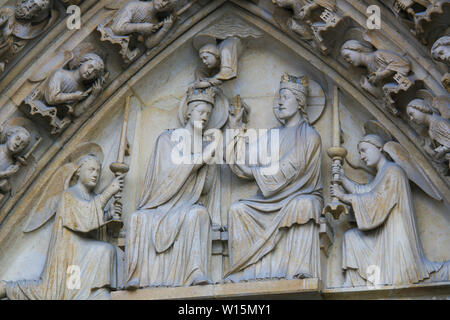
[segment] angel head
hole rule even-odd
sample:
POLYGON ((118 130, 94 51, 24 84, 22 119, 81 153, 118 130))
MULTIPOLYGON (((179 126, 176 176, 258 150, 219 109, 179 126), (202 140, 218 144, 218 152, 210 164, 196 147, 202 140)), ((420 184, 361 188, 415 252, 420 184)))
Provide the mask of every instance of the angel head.
POLYGON ((190 88, 188 91, 188 109, 186 117, 191 125, 195 128, 201 129, 205 129, 209 121, 214 105, 215 97, 215 93, 214 88, 210 88, 204 89, 196 89, 190 88))
POLYGON ((17 19, 28 20, 36 19, 42 16, 47 16, 51 6, 51 0, 17 0, 16 5, 15 12, 15 16, 17 19))
POLYGON ((432 115, 432 110, 425 100, 421 99, 413 99, 407 106, 406 111, 408 116, 410 120, 411 121, 419 125, 425 124, 427 123, 427 119, 429 115, 432 115))
POLYGON ((365 58, 374 51, 373 48, 359 41, 355 40, 348 40, 342 45, 341 50, 341 54, 344 59, 353 66, 357 67, 365 64, 365 58))
POLYGON ((159 12, 165 12, 172 11, 178 1, 179 0, 153 0, 153 5, 156 11, 159 12))
POLYGON ((104 63, 101 57, 96 54, 92 53, 88 53, 81 58, 79 62, 79 71, 81 78, 85 81, 90 81, 101 77, 104 72, 104 63))
POLYGON ((434 59, 445 63, 450 64, 450 36, 444 36, 440 38, 433 44, 431 52, 434 59))
POLYGON ((3 143, 5 144, 8 152, 12 155, 17 155, 24 151, 29 145, 31 140, 31 136, 30 132, 26 129, 20 126, 13 126, 6 129, 6 130, 3 143))
POLYGON ((212 69, 216 68, 220 66, 220 53, 218 48, 216 44, 214 44, 210 43, 205 45, 200 48, 199 53, 200 58, 202 62, 208 69, 212 69))
POLYGON ((291 118, 299 112, 302 117, 306 120, 308 120, 306 111, 308 94, 309 82, 307 77, 297 77, 286 74, 284 74, 281 79, 280 86, 278 104, 276 107, 278 110, 278 118, 282 120, 287 120, 291 118))
POLYGON ((82 184, 87 190, 92 191, 96 187, 100 177, 101 169, 101 163, 95 155, 91 154, 87 154, 79 159, 76 164, 77 168, 76 172, 75 172, 74 176, 77 180, 77 183, 82 184))
POLYGON ((387 157, 383 150, 384 145, 385 141, 379 136, 375 134, 368 134, 361 139, 358 144, 358 150, 361 160, 365 163, 367 167, 371 168, 375 168, 382 159, 387 159, 387 157))

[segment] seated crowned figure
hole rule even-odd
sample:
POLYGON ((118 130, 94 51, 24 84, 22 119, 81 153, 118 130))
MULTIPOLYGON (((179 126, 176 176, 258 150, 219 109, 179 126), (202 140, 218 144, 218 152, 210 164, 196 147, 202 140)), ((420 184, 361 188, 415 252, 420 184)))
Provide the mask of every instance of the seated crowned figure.
MULTIPOLYGON (((268 136, 273 140, 275 130, 279 132, 279 141, 273 141, 269 143, 279 143, 279 160, 271 160, 269 164, 260 163, 256 164, 235 162, 230 168, 241 178, 254 179, 260 190, 257 195, 249 199, 241 199, 231 205, 228 218, 230 265, 226 280, 236 282, 249 280, 274 279, 317 278, 320 270, 319 255, 319 220, 323 206, 321 172, 321 137, 309 123, 305 109, 309 90, 307 78, 284 75, 281 80, 278 103, 274 110, 277 118, 284 124, 280 127, 269 130, 268 136), (275 170, 266 170, 269 168, 278 168, 275 170)), ((238 154, 242 152, 241 147, 246 146, 239 134, 231 143, 235 143, 234 157, 238 159, 238 154)), ((229 120, 234 128, 239 121, 240 113, 229 120)))
POLYGON ((180 132, 185 132, 183 143, 187 141, 189 150, 191 150, 191 141, 202 140, 203 131, 211 122, 219 108, 215 103, 215 88, 204 89, 189 89, 186 104, 182 102, 180 112, 183 128, 163 131, 157 139, 148 167, 138 211, 132 213, 128 221, 126 236, 126 279, 125 288, 131 289, 160 286, 186 286, 210 283, 209 266, 211 251, 211 219, 207 203, 219 204, 218 199, 208 200, 216 195, 217 179, 216 166, 207 164, 212 157, 211 142, 199 153, 185 152, 183 161, 177 161, 173 156, 173 151, 178 149, 179 141, 172 138, 180 132))

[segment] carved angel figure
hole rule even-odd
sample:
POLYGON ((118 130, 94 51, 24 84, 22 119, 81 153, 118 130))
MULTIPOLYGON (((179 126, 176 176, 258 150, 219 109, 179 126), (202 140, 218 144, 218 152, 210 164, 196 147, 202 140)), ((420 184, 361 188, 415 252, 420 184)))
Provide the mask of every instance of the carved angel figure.
POLYGON ((218 211, 220 207, 220 192, 216 189, 220 186, 215 165, 206 165, 212 157, 212 144, 202 140, 202 132, 207 128, 221 128, 225 122, 229 106, 218 103, 214 96, 214 87, 205 89, 189 89, 187 97, 180 106, 180 119, 184 128, 165 131, 159 135, 148 167, 141 199, 138 205, 138 211, 131 214, 126 232, 126 271, 125 288, 130 289, 146 287, 167 286, 171 287, 197 285, 211 283, 209 268, 211 248, 211 210, 218 211), (178 162, 173 159, 174 150, 178 150, 179 140, 178 133, 184 133, 181 138, 189 151, 183 155, 185 160, 178 162), (204 144, 203 151, 192 150, 190 142, 197 140, 204 144))
MULTIPOLYGON (((429 144, 425 149, 431 156, 437 159, 445 158, 447 161, 450 160, 450 121, 432 110, 432 109, 424 99, 413 99, 407 106, 407 114, 410 120, 416 124, 425 126, 428 130, 429 144)), ((448 117, 448 99, 447 104, 442 107, 447 109, 447 113, 442 113, 448 117)))
POLYGON ((53 72, 45 84, 43 89, 35 91, 25 99, 26 104, 30 105, 31 109, 31 115, 37 113, 44 117, 49 117, 53 135, 60 132, 70 123, 70 118, 75 118, 80 116, 91 107, 93 103, 103 89, 105 80, 104 76, 105 68, 103 59, 95 53, 86 53, 78 60, 74 59, 77 64, 71 69, 67 69, 62 67, 53 72))
POLYGON ((444 36, 440 38, 433 44, 431 52, 434 59, 441 62, 445 63, 450 66, 450 36, 444 36))
POLYGON ((450 93, 450 73, 448 72, 450 67, 450 36, 444 36, 440 38, 433 44, 431 52, 433 58, 438 61, 445 63, 448 67, 447 72, 442 79, 442 83, 444 87, 450 93))
POLYGON ((179 0, 153 0, 151 1, 131 1, 124 5, 113 18, 98 26, 98 30, 102 33, 102 40, 107 40, 113 43, 117 43, 121 45, 122 49, 120 53, 124 59, 125 63, 130 63, 143 52, 137 43, 140 41, 144 42, 146 48, 151 49, 159 44, 171 29, 175 22, 177 16, 174 10, 179 0), (167 16, 161 21, 161 15, 167 16), (140 35, 143 39, 139 39, 140 35))
POLYGON ((193 41, 193 44, 198 53, 203 66, 196 70, 196 81, 194 85, 197 88, 205 88, 222 84, 222 82, 236 78, 238 74, 238 61, 239 57, 242 52, 246 39, 253 38, 258 38, 262 36, 261 32, 237 18, 231 15, 226 15, 207 29, 196 35, 193 41))
POLYGON ((235 36, 224 40, 218 45, 214 38, 212 43, 207 43, 198 48, 199 55, 204 67, 198 70, 197 69, 196 78, 198 79, 195 84, 195 88, 206 88, 220 85, 224 81, 232 79, 237 76, 238 62, 238 58, 241 47, 241 40, 235 36))
POLYGON ((18 158, 29 145, 31 140, 30 132, 25 128, 18 126, 12 126, 7 128, 1 134, 0 143, 0 204, 3 199, 10 191, 11 187, 9 183, 9 178, 16 174, 19 170, 22 164, 19 162, 18 158))
POLYGON ((312 1, 302 0, 273 0, 273 3, 279 7, 293 11, 293 15, 289 22, 289 28, 300 36, 303 40, 313 40, 313 45, 317 47, 323 54, 328 54, 336 41, 336 35, 344 31, 342 28, 346 28, 343 18, 336 13, 336 0, 316 0, 312 1))
POLYGON ((411 70, 410 62, 396 53, 384 50, 376 50, 372 47, 357 40, 348 40, 341 46, 341 54, 344 59, 354 67, 365 67, 368 71, 368 77, 363 77, 361 80, 361 87, 376 97, 380 97, 381 92, 380 88, 381 86, 393 81, 394 75, 398 74, 404 77, 407 77, 411 70))
MULTIPOLYGON (((279 157, 267 163, 252 164, 247 161, 243 164, 239 164, 239 153, 245 154, 245 136, 240 133, 230 142, 236 148, 229 148, 231 159, 236 159, 230 167, 235 174, 244 179, 254 179, 260 190, 257 195, 249 199, 241 199, 231 205, 228 216, 230 267, 225 279, 234 282, 251 280, 272 279, 318 278, 320 274, 319 243, 319 223, 323 205, 321 171, 321 137, 308 122, 306 107, 309 80, 305 77, 298 77, 283 75, 280 85, 280 97, 274 111, 277 118, 283 122, 282 126, 269 131, 266 144, 279 142, 279 157), (274 132, 279 132, 279 141, 273 141, 275 136, 274 132), (274 170, 268 170, 271 166, 274 170)), ((231 128, 240 127, 240 118, 244 109, 239 114, 230 116, 231 128)))
POLYGON ((342 265, 346 278, 345 286, 362 286, 371 282, 375 285, 399 285, 416 283, 432 277, 436 281, 444 262, 430 262, 426 258, 420 241, 415 219, 415 215, 407 173, 404 170, 408 153, 396 160, 399 164, 389 161, 388 154, 395 157, 402 148, 399 144, 392 141, 385 144, 384 139, 375 134, 368 134, 361 139, 358 145, 358 150, 362 161, 369 167, 377 171, 375 178, 369 183, 364 185, 356 183, 345 176, 342 168, 337 166, 333 167, 333 173, 342 175, 342 186, 338 185, 331 186, 331 195, 352 206, 357 227, 349 230, 345 233, 343 243, 343 261, 342 265), (375 275, 376 280, 370 278, 371 273, 375 275))
POLYGON ((117 269, 116 248, 108 243, 92 239, 90 232, 95 230, 109 223, 110 216, 109 212, 105 212, 105 208, 110 198, 123 188, 123 175, 118 177, 100 194, 96 194, 94 190, 99 180, 101 171, 101 148, 97 146, 88 150, 83 146, 77 151, 80 155, 76 159, 60 168, 51 179, 38 203, 34 208, 24 232, 31 232, 43 226, 53 217, 55 217, 45 265, 40 280, 0 281, 0 298, 6 297, 16 300, 63 300, 108 299, 110 289, 117 286, 117 269), (78 267, 80 272, 80 289, 71 288, 67 285, 71 267, 78 267), (83 150, 91 153, 80 154, 83 150))
POLYGON ((1 30, 0 37, 0 72, 4 71, 6 64, 10 62, 25 46, 29 41, 39 36, 44 32, 56 21, 57 13, 51 9, 52 5, 52 0, 17 0, 15 8, 7 7, 0 8, 0 26, 1 30))
POLYGON ((299 0, 272 0, 274 4, 282 8, 289 9, 293 11, 293 16, 290 26, 292 30, 298 34, 303 38, 307 39, 312 37, 312 33, 309 27, 313 22, 323 21, 319 18, 323 10, 335 11, 336 4, 336 0, 317 0, 313 1, 299 0), (321 8, 320 12, 316 11, 321 8))

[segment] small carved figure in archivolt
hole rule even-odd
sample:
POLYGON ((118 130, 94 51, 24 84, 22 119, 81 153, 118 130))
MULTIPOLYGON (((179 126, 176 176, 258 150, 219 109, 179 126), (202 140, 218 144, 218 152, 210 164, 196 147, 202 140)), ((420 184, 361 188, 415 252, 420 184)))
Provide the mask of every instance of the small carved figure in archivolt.
POLYGON ((126 64, 130 63, 143 53, 144 48, 151 49, 160 44, 164 38, 172 28, 178 16, 177 12, 175 12, 175 8, 180 0, 153 0, 151 1, 131 1, 127 3, 112 17, 108 18, 101 24, 97 28, 101 34, 101 40, 120 45, 121 49, 120 53, 126 64))
POLYGON ((447 70, 446 74, 442 77, 442 83, 445 89, 450 93, 450 75, 449 71, 450 65, 450 36, 443 36, 436 41, 433 45, 431 51, 432 56, 435 60, 447 64, 447 70))
POLYGON ((21 117, 17 117, 10 120, 2 125, 0 135, 0 207, 3 203, 3 201, 9 194, 14 195, 33 172, 36 162, 33 153, 40 143, 42 138, 38 137, 30 121, 21 117))
POLYGON ((105 67, 103 59, 97 54, 91 52, 82 55, 81 57, 74 57, 68 65, 68 68, 61 67, 53 72, 45 83, 34 90, 24 101, 29 106, 31 115, 38 115, 48 121, 52 130, 52 134, 58 134, 70 124, 72 118, 80 117, 84 113, 90 108, 103 89, 105 82, 105 67))
POLYGON ((205 88, 211 86, 217 86, 228 80, 235 79, 238 75, 238 69, 239 57, 243 49, 245 40, 258 38, 262 36, 262 33, 234 16, 227 15, 218 21, 212 26, 196 35, 193 42, 194 46, 197 51, 202 62, 202 66, 196 72, 196 81, 194 85, 197 88, 205 88))
POLYGON ((25 46, 29 41, 38 37, 46 31, 55 23, 58 16, 57 12, 52 9, 52 0, 16 0, 16 7, 1 7, 0 12, 0 73, 4 71, 5 67, 25 46))
MULTIPOLYGON (((439 36, 445 33, 450 25, 448 15, 450 12, 450 0, 393 0, 392 9, 399 19, 400 18, 410 30, 423 44, 427 45, 431 42, 435 41, 439 36)), ((392 4, 392 0, 389 0, 392 4)))
POLYGON ((408 77, 411 70, 410 62, 396 53, 385 50, 377 50, 369 44, 356 40, 348 40, 341 46, 341 54, 344 59, 354 67, 363 67, 367 69, 368 75, 361 78, 360 84, 362 88, 377 98, 384 98, 390 110, 394 113, 398 112, 393 106, 394 102, 390 96, 394 92, 401 90, 406 90, 413 84, 408 77))
POLYGON ((446 96, 433 98, 433 108, 426 99, 414 99, 407 105, 407 109, 406 111, 410 121, 418 125, 424 126, 427 130, 427 141, 424 149, 429 155, 437 160, 448 161, 450 160, 450 123, 449 119, 450 111, 450 99, 446 96))
POLYGON ((338 166, 333 167, 333 174, 339 174, 343 184, 334 184, 331 188, 331 195, 352 206, 357 227, 349 230, 344 234, 342 267, 345 274, 345 286, 386 285, 402 285, 416 283, 423 281, 440 281, 449 279, 441 279, 449 276, 446 272, 448 263, 444 267, 444 262, 430 262, 425 256, 420 239, 416 223, 411 191, 408 178, 413 179, 422 186, 427 183, 419 167, 412 162, 407 151, 399 144, 393 141, 386 142, 380 135, 371 133, 364 136, 358 143, 358 151, 363 162, 368 167, 376 170, 376 177, 367 184, 359 184, 345 176, 342 167, 338 166), (391 157, 397 163, 391 162, 391 157))
POLYGON ((328 54, 331 48, 341 33, 342 28, 346 28, 344 21, 348 21, 348 19, 344 18, 337 14, 336 9, 336 0, 315 0, 311 1, 301 0, 272 0, 275 5, 282 8, 288 9, 293 11, 292 18, 289 23, 289 28, 305 40, 313 40, 316 47, 324 54, 328 54))
POLYGON ((110 290, 118 287, 118 269, 117 248, 108 243, 92 239, 91 232, 100 228, 111 221, 111 212, 105 209, 110 199, 123 188, 123 175, 116 177, 101 194, 96 194, 94 190, 99 182, 103 157, 100 146, 90 143, 79 146, 69 157, 69 162, 62 166, 51 178, 38 202, 33 208, 24 232, 32 232, 44 226, 54 218, 52 232, 45 265, 39 280, 0 281, 0 298, 6 297, 12 300, 67 300, 108 299, 110 290), (71 287, 70 279, 73 267, 78 268, 79 281, 75 283, 78 287, 71 287))

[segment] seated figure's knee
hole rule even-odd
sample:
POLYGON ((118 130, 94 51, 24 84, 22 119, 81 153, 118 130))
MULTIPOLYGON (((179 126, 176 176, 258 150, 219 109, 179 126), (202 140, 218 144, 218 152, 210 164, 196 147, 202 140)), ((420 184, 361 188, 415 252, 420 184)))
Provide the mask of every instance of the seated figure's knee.
POLYGON ((200 205, 195 205, 193 206, 192 206, 189 212, 189 216, 192 218, 198 218, 202 220, 208 219, 209 221, 209 214, 207 210, 204 206, 200 205))
POLYGON ((229 209, 229 216, 238 216, 245 210, 243 210, 245 205, 238 201, 232 204, 229 209))

